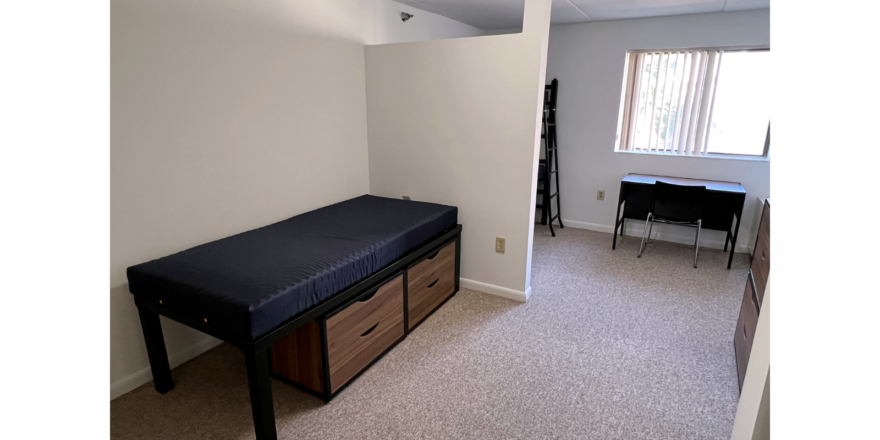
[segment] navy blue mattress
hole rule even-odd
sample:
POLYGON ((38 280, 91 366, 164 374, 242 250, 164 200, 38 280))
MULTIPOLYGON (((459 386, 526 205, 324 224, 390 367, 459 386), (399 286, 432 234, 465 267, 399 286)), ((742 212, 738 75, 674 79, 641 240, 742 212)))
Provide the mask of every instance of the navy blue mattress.
POLYGON ((130 291, 141 299, 162 301, 163 307, 197 320, 208 319, 208 323, 232 336, 255 339, 291 318, 374 273, 457 223, 457 208, 438 204, 392 199, 366 195, 302 214, 274 224, 195 247, 172 255, 127 268, 130 291))

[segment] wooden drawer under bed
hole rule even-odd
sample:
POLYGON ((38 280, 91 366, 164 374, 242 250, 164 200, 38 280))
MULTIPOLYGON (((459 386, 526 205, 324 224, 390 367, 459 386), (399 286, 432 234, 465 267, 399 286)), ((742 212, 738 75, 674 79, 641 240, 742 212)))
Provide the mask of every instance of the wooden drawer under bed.
POLYGON ((275 342, 272 347, 272 371, 275 376, 313 393, 327 400, 404 336, 404 297, 403 274, 399 274, 391 280, 359 297, 354 301, 320 319, 310 322, 275 342), (329 382, 324 380, 329 376, 329 382))
POLYGON ((408 329, 412 329, 416 326, 455 292, 455 267, 456 243, 452 242, 439 249, 436 253, 430 254, 423 260, 415 264, 408 269, 408 329))
POLYGON ((330 383, 331 392, 335 392, 398 340, 404 336, 403 276, 400 275, 384 285, 373 294, 350 305, 338 313, 328 318, 326 322, 330 383))
POLYGON ((405 269, 385 282, 337 309, 306 324, 272 344, 272 372, 274 377, 329 401, 347 384, 379 358, 456 292, 457 258, 456 240, 439 247, 405 269))

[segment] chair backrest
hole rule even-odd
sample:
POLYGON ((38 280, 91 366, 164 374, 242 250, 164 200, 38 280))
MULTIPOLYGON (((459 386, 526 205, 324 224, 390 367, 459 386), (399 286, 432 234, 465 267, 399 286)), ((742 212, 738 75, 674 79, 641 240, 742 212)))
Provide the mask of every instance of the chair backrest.
POLYGON ((706 188, 705 186, 699 186, 679 185, 662 182, 658 180, 654 186, 653 199, 651 212, 656 216, 660 218, 678 222, 695 222, 700 219, 703 199, 706 188))

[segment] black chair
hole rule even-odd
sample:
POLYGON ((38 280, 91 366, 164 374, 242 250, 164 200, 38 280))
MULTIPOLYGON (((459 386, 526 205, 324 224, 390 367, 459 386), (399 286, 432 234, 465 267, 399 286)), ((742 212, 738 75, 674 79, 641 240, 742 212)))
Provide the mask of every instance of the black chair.
POLYGON ((649 241, 654 222, 693 227, 697 227, 695 246, 694 267, 697 267, 699 243, 702 221, 701 217, 702 203, 706 188, 705 186, 696 186, 680 185, 665 183, 658 180, 654 186, 652 203, 647 218, 645 229, 638 256, 640 258, 646 245, 649 241))

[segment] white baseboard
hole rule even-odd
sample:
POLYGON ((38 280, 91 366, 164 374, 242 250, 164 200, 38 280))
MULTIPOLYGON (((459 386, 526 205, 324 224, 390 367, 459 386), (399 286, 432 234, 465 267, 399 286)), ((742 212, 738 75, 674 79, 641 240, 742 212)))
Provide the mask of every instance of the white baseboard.
POLYGON ((460 287, 478 291, 485 293, 502 297, 522 302, 526 302, 531 293, 531 286, 523 292, 495 285, 480 282, 468 279, 462 278, 460 280, 460 287))
MULTIPOLYGON (((111 400, 123 395, 131 391, 152 380, 151 368, 148 366, 140 370, 116 381, 111 384, 111 400)), ((201 341, 179 351, 169 356, 169 364, 172 369, 221 344, 223 341, 213 338, 207 338, 201 341)))
MULTIPOLYGON (((663 230, 667 225, 663 225, 655 224, 652 240, 666 241, 676 243, 693 245, 695 237, 693 229, 680 227, 663 230)), ((562 223, 567 227, 570 227, 608 233, 613 233, 613 226, 562 219, 562 223)), ((707 237, 703 235, 700 242, 701 247, 717 249, 723 249, 724 245, 723 238, 719 240, 707 237)), ((740 233, 735 252, 739 253, 752 254, 748 245, 749 239, 740 233)), ((640 222, 638 229, 633 227, 635 220, 628 222, 627 232, 626 236, 636 236, 640 237, 643 232, 644 221, 640 222)))
POLYGON ((576 221, 572 220, 565 219, 561 220, 566 227, 571 227, 579 229, 585 229, 599 232, 612 233, 613 231, 613 227, 609 225, 603 225, 599 224, 576 221))

